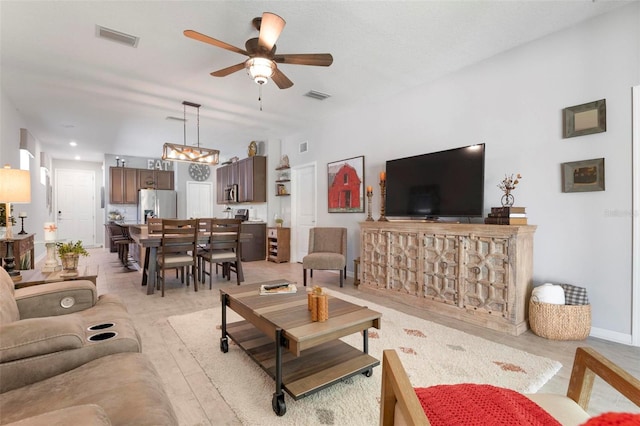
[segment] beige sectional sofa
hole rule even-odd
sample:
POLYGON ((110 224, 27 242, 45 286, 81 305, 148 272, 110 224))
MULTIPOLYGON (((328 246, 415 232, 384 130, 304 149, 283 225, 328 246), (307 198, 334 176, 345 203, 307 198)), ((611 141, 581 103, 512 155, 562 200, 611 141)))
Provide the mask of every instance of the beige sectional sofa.
POLYGON ((141 352, 142 348, 140 338, 124 305, 117 296, 105 294, 98 297, 95 285, 89 281, 69 281, 45 284, 15 290, 13 282, 4 269, 0 268, 0 424, 41 425, 69 424, 158 425, 177 425, 175 414, 153 365, 141 352))

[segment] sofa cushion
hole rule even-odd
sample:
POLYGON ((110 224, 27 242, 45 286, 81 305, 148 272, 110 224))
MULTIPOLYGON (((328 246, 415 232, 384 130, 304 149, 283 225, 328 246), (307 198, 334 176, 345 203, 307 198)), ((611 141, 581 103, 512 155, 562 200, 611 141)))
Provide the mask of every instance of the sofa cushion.
POLYGON ((14 284, 9 275, 4 268, 0 267, 0 326, 12 322, 20 319, 18 308, 14 298, 14 284))
POLYGON ((0 363, 67 350, 76 349, 83 346, 84 334, 84 328, 78 318, 74 316, 63 316, 61 317, 39 318, 16 321, 6 325, 0 325, 0 363))
POLYGON ((317 252, 304 256, 303 261, 303 268, 308 269, 316 269, 320 270, 333 269, 342 269, 345 265, 345 258, 342 254, 334 253, 317 252))
MULTIPOLYGON (((113 425, 159 426, 166 425, 177 425, 178 421, 158 375, 154 367, 145 355, 138 353, 120 353, 97 359, 65 373, 7 392, 0 394, 0 410, 3 422, 12 422, 46 413, 50 411, 64 409, 79 405, 96 404, 104 410, 113 425)), ((68 424, 81 424, 83 419, 69 419, 68 424)))
POLYGON ((100 406, 92 404, 86 404, 48 412, 37 416, 31 417, 11 423, 5 426, 67 426, 72 423, 76 424, 80 423, 84 426, 108 426, 112 425, 107 415, 100 406))

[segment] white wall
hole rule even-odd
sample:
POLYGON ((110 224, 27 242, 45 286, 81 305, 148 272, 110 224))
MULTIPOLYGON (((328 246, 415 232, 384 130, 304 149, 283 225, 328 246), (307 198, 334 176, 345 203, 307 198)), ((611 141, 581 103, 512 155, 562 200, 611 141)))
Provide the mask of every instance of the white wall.
MULTIPOLYGON (((36 147, 35 158, 30 159, 31 195, 31 204, 14 204, 14 216, 18 222, 14 228, 14 234, 20 231, 20 221, 17 217, 20 211, 28 212, 24 223, 25 232, 36 234, 34 238, 36 261, 45 256, 45 250, 43 238, 43 224, 52 220, 53 216, 46 207, 46 193, 45 186, 40 183, 40 153, 41 149, 40 142, 36 140, 36 147)), ((19 142, 21 128, 29 129, 26 121, 15 107, 14 103, 8 98, 4 92, 0 92, 0 168, 7 164, 14 168, 20 168, 20 162, 19 142)))
POLYGON ((320 177, 318 181, 319 226, 341 225, 349 228, 348 266, 360 254, 358 222, 365 220, 366 214, 327 214, 327 183, 322 174, 325 163, 365 154, 365 184, 374 187, 374 219, 379 216, 378 173, 384 169, 386 160, 483 142, 486 146, 485 209, 499 205, 501 193, 496 186, 505 174, 521 173, 523 177, 515 193, 516 205, 526 206, 530 223, 538 226, 535 240, 534 279, 536 284, 548 281, 569 283, 587 287, 593 306, 593 327, 614 340, 630 340, 631 327, 631 87, 638 83, 640 75, 640 4, 634 3, 604 16, 536 41, 462 70, 438 81, 338 116, 303 133, 284 138, 282 152, 288 155, 292 165, 318 160, 320 177), (607 108, 607 132, 562 140, 562 108, 606 98, 607 108), (561 193, 561 162, 605 157, 606 192, 561 193), (309 152, 298 155, 298 143, 309 140, 309 152))

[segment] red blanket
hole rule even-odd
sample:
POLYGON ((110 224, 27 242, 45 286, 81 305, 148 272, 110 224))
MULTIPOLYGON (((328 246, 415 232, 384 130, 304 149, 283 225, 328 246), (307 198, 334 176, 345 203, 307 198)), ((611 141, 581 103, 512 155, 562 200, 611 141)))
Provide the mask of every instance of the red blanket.
POLYGON ((519 393, 512 390, 489 385, 467 384, 442 385, 425 388, 416 388, 415 391, 432 426, 456 426, 463 425, 468 426, 507 425, 548 426, 560 426, 560 423, 534 402, 519 393))

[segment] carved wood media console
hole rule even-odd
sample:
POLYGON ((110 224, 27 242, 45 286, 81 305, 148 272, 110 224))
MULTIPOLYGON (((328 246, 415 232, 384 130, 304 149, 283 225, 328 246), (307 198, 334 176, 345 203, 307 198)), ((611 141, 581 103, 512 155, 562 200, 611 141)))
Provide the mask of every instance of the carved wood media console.
POLYGON ((528 329, 527 317, 528 301, 532 287, 533 261, 533 239, 536 226, 520 226, 473 224, 435 223, 393 221, 389 222, 361 222, 361 282, 359 289, 378 293, 410 305, 424 308, 434 312, 488 328, 518 335, 528 329))

